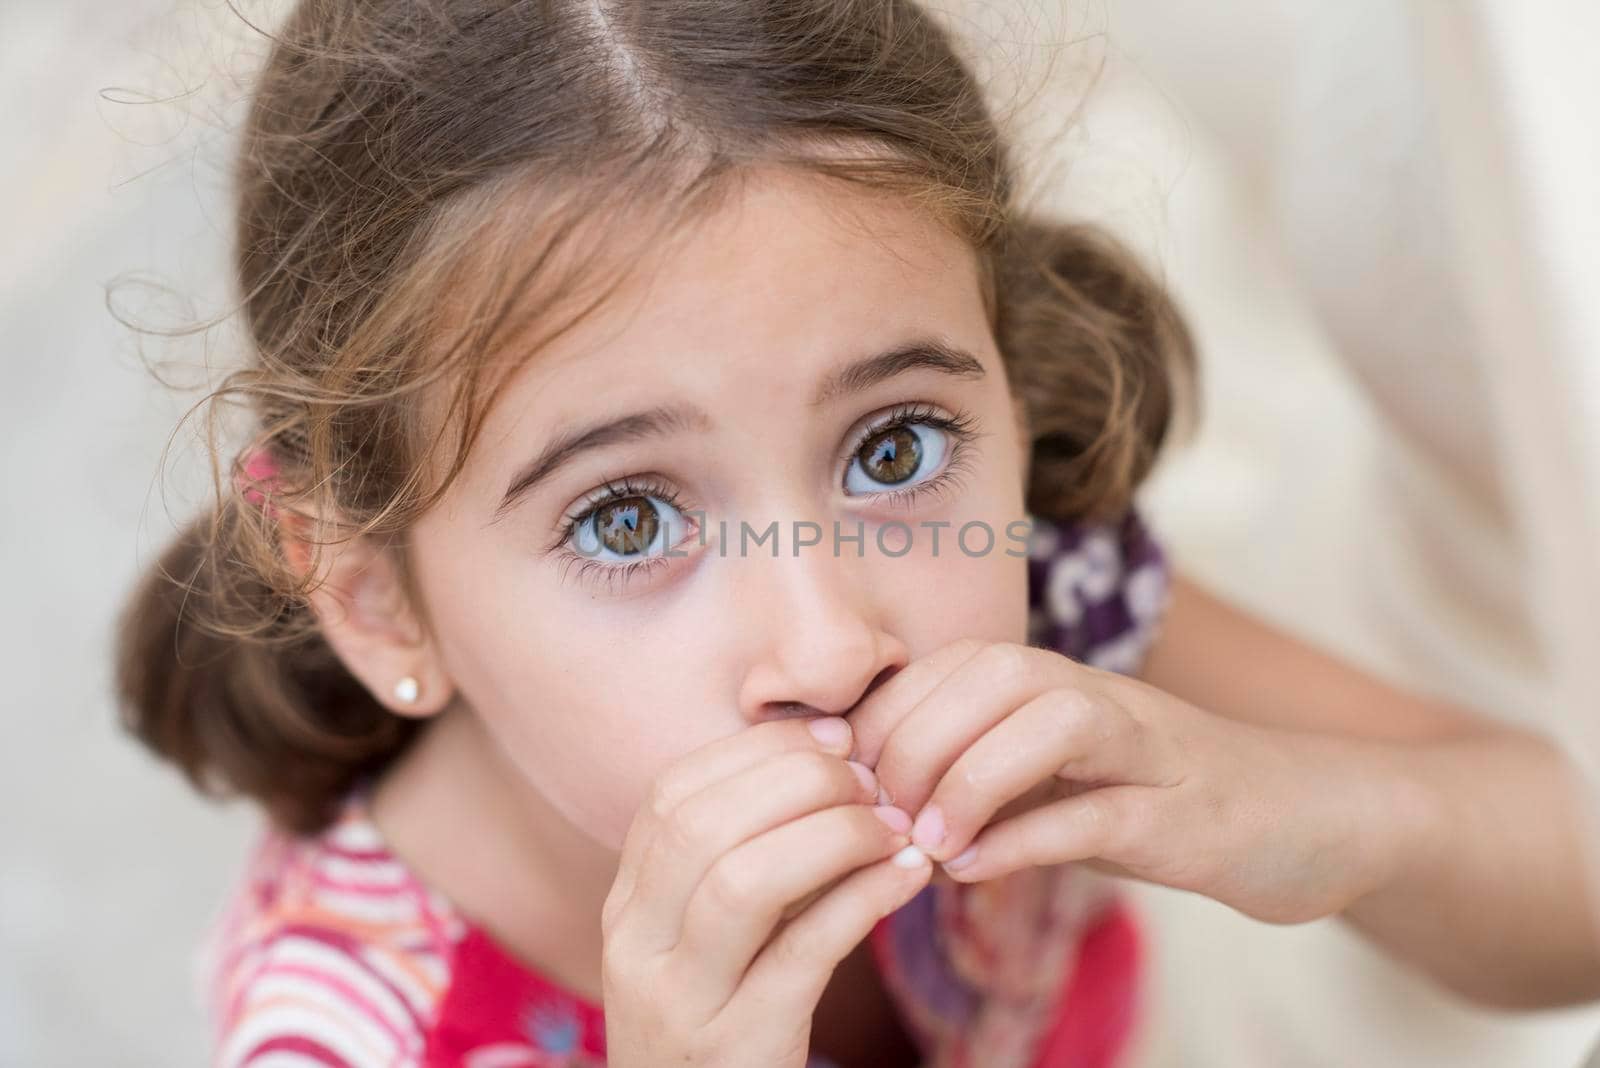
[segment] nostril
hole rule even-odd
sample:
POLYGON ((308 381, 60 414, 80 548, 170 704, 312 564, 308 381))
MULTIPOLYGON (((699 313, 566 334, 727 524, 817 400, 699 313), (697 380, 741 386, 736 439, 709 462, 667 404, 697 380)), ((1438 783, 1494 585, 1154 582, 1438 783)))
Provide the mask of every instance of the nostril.
POLYGON ((769 718, 785 718, 827 715, 846 715, 865 700, 868 695, 885 683, 896 674, 902 665, 891 665, 881 670, 871 681, 854 706, 841 712, 820 708, 806 703, 793 701, 769 702, 764 706, 769 718))
POLYGON ((786 718, 808 716, 827 715, 823 711, 807 704, 798 702, 774 702, 769 707, 775 718, 786 718))
POLYGON ((897 665, 890 665, 879 672, 869 684, 861 697, 863 701, 869 695, 895 675, 901 668, 897 665))

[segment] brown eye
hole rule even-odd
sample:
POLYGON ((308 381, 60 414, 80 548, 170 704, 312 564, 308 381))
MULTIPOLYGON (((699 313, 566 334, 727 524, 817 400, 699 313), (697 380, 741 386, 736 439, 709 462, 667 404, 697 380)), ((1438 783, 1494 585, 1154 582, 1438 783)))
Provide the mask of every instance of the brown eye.
POLYGON ((874 435, 858 450, 856 455, 868 477, 882 484, 899 484, 917 472, 922 456, 922 447, 916 435, 907 426, 896 426, 874 435))
POLYGON ((612 495, 598 502, 570 522, 564 543, 569 544, 576 555, 593 559, 603 563, 622 563, 645 556, 656 557, 670 548, 672 538, 681 538, 681 531, 686 525, 668 490, 655 493, 614 491, 612 495))
POLYGON ((867 497, 888 492, 902 496, 914 488, 937 480, 955 443, 961 443, 971 437, 971 427, 963 420, 946 419, 931 412, 925 416, 902 416, 888 424, 872 428, 850 458, 850 467, 845 468, 845 491, 852 496, 867 497))
POLYGON ((623 555, 643 553, 654 543, 660 526, 660 516, 648 497, 633 496, 612 500, 598 507, 594 514, 594 527, 598 544, 611 551, 623 555))

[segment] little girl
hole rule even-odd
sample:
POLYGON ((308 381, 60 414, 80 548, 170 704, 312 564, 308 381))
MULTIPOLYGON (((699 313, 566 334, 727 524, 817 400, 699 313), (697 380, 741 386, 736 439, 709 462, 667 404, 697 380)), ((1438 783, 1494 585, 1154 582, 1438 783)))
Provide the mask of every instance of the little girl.
POLYGON ((1338 915, 1463 995, 1505 1005, 1561 1004, 1600 992, 1560 757, 1543 741, 1367 677, 1234 611, 1175 574, 1132 502, 1193 382, 1190 337, 1159 287, 1106 237, 1026 211, 1001 129, 944 31, 907 0, 560 0, 303 0, 277 35, 255 91, 237 168, 236 264, 253 352, 214 397, 247 401, 260 431, 233 466, 233 486, 165 552, 127 605, 119 637, 118 692, 133 731, 206 791, 254 797, 271 823, 210 945, 218 1065, 599 1065, 1108 1067, 1128 1063, 1140 987, 1139 929, 1109 874, 1193 889, 1271 923, 1338 915))

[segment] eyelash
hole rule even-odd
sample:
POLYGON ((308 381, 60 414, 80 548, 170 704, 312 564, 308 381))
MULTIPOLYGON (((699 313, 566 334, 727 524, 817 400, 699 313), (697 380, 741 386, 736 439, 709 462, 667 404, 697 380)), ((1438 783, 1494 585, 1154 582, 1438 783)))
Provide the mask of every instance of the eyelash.
MULTIPOLYGON (((958 411, 954 417, 947 417, 924 405, 910 404, 894 409, 882 421, 872 424, 853 439, 853 444, 837 458, 837 465, 847 465, 867 441, 891 430, 921 424, 948 432, 954 440, 943 470, 934 478, 906 489, 886 491, 872 496, 886 500, 888 507, 897 508, 928 495, 937 496, 955 487, 961 475, 969 469, 969 446, 981 435, 976 422, 967 411, 958 411)), ((578 564, 578 580, 583 583, 598 569, 598 576, 604 579, 608 593, 619 584, 625 587, 634 577, 669 563, 667 556, 656 554, 628 564, 604 563, 568 548, 579 527, 612 500, 643 495, 661 500, 680 512, 690 511, 674 488, 644 477, 628 476, 617 482, 607 481, 601 493, 585 502, 578 512, 563 518, 556 547, 563 562, 562 582, 572 564, 578 564)))
POLYGON ((853 444, 837 458, 836 465, 847 465, 866 442, 888 431, 911 425, 927 425, 944 431, 952 437, 951 449, 943 470, 934 478, 905 489, 885 491, 872 495, 894 509, 921 499, 925 495, 938 496, 957 486, 958 476, 969 469, 969 446, 981 435, 976 421, 967 411, 957 411, 953 417, 946 417, 926 405, 912 403, 895 408, 882 421, 871 425, 855 438, 853 444))
POLYGON ((574 564, 578 564, 578 576, 580 583, 597 570, 606 583, 608 593, 618 583, 625 585, 634 575, 668 564, 668 559, 661 555, 652 555, 628 564, 605 563, 568 548, 580 526, 611 501, 636 496, 646 496, 661 500, 680 512, 689 511, 680 495, 671 487, 642 477, 628 476, 617 482, 607 481, 599 495, 585 502, 580 511, 563 519, 556 547, 563 562, 561 580, 565 581, 568 569, 574 564))

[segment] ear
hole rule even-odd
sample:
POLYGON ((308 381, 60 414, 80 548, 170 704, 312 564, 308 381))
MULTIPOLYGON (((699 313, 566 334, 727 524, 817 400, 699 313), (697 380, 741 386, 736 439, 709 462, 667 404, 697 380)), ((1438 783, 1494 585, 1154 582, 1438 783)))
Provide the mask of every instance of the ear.
MULTIPOLYGON (((453 681, 445 670, 435 643, 429 638, 406 595, 392 551, 384 550, 368 537, 358 537, 340 543, 321 546, 320 577, 307 595, 324 637, 346 667, 382 705, 399 715, 418 718, 432 716, 450 704, 455 692, 453 681), (396 686, 407 676, 417 681, 416 700, 407 702, 397 695, 396 686)), ((285 554, 302 575, 310 563, 310 547, 294 535, 295 525, 284 531, 285 554)))

